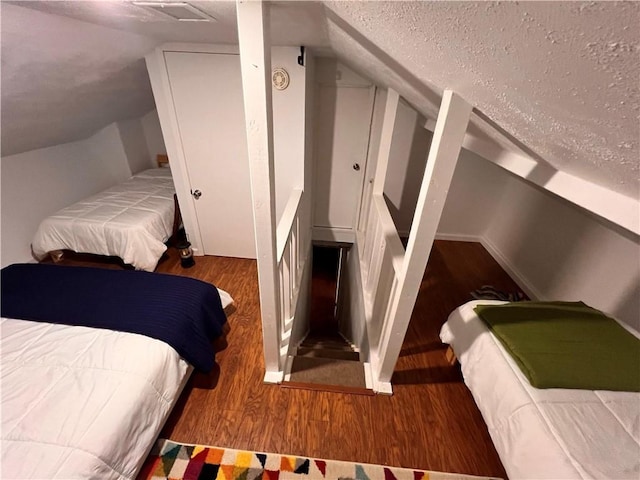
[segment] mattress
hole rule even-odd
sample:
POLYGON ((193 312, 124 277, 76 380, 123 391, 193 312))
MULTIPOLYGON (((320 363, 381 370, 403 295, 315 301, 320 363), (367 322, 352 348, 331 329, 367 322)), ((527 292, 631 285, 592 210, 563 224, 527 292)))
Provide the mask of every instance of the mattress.
POLYGON ((133 265, 136 269, 153 271, 166 248, 165 243, 172 234, 175 208, 174 199, 175 190, 169 168, 157 168, 144 171, 119 184, 61 210, 42 221, 33 239, 32 248, 35 256, 40 259, 44 258, 49 252, 66 249, 78 252, 120 257, 125 263, 133 265))
POLYGON ((183 276, 147 272, 45 264, 13 264, 0 270, 0 290, 1 296, 0 315, 4 317, 51 323, 99 328, 144 335, 164 342, 171 346, 187 361, 202 372, 208 372, 214 367, 215 350, 211 342, 222 334, 227 320, 223 307, 225 299, 211 283, 183 276))
POLYGON ((531 386, 509 355, 472 309, 477 304, 499 304, 504 302, 482 300, 469 302, 455 310, 441 329, 440 337, 443 342, 451 345, 460 363, 464 380, 471 392, 483 416, 495 446, 510 479, 636 479, 640 477, 640 393, 559 389, 537 389, 531 386))
POLYGON ((2 429, 1 478, 130 479, 135 477, 181 391, 192 369, 174 350, 163 342, 140 335, 86 327, 71 326, 2 318, 0 322, 1 344, 2 429))

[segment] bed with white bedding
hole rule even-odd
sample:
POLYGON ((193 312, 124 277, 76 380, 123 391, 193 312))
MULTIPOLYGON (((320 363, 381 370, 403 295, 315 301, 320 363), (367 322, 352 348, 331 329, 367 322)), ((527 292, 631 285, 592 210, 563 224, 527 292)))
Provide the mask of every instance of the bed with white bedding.
POLYGON ((138 173, 127 180, 92 196, 67 207, 42 221, 32 241, 32 250, 37 259, 43 259, 51 252, 62 250, 71 250, 75 252, 119 257, 127 264, 133 265, 136 269, 152 271, 167 248, 165 243, 175 231, 175 189, 169 168, 154 168, 138 173))
POLYGON ((465 382, 472 394, 484 418, 497 451, 510 479, 640 479, 640 393, 565 389, 539 389, 532 387, 515 362, 472 309, 479 304, 500 304, 505 302, 482 300, 469 302, 455 310, 441 329, 440 339, 452 347, 460 363, 465 382))
POLYGON ((0 323, 2 384, 2 478, 63 479, 134 479, 193 368, 177 352, 164 342, 140 335, 95 328, 53 324, 3 318, 0 323))
POLYGON ((219 334, 226 319, 223 309, 233 302, 228 293, 194 279, 146 272, 37 264, 22 264, 3 268, 1 281, 0 360, 2 403, 0 478, 61 479, 134 479, 194 368, 205 371, 213 365, 214 353, 210 340, 219 334), (135 333, 145 331, 138 324, 150 326, 147 334, 135 333), (115 329, 108 329, 113 318, 115 329))

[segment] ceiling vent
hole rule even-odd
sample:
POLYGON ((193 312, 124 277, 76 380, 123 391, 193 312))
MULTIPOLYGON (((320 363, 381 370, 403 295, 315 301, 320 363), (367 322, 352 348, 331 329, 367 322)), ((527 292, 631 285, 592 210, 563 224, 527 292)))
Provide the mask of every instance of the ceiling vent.
POLYGON ((133 5, 144 7, 171 18, 175 20, 194 22, 206 22, 215 21, 215 18, 208 15, 191 5, 185 2, 163 2, 141 1, 133 1, 133 5))

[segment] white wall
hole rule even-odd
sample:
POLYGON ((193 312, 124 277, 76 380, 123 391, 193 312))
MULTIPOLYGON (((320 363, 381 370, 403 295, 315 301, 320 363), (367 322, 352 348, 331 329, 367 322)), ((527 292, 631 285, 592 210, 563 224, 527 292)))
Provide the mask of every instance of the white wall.
POLYGON ((304 187, 305 129, 305 116, 306 68, 297 64, 297 58, 300 53, 299 47, 272 47, 272 69, 280 66, 288 72, 290 80, 289 86, 284 90, 272 89, 275 174, 276 220, 280 220, 292 189, 304 187))
POLYGON ((116 124, 111 124, 85 140, 22 153, 1 158, 1 225, 2 229, 1 260, 2 266, 17 262, 26 262, 31 260, 30 243, 40 222, 47 216, 68 205, 126 179, 132 174, 120 138, 116 124))
POLYGON ((510 177, 507 181, 504 194, 484 234, 488 243, 499 252, 537 297, 542 299, 581 300, 596 308, 612 314, 640 330, 640 238, 630 233, 624 233, 592 215, 551 194, 531 186, 516 177, 510 177))
POLYGON ((481 241, 489 251, 527 293, 541 300, 580 300, 617 317, 640 330, 640 239, 560 198, 538 188, 494 165, 465 151, 460 158, 439 227, 439 238, 481 241))
POLYGON ((317 57, 316 62, 316 84, 349 87, 368 87, 372 85, 372 81, 361 76, 334 58, 328 57, 317 57))
MULTIPOLYGON (((303 185, 304 197, 303 212, 301 216, 301 228, 305 231, 310 231, 312 227, 312 204, 314 192, 313 193, 314 141, 315 113, 315 90, 316 58, 307 52, 305 63, 305 94, 304 125, 305 131, 303 185)), ((309 235, 308 241, 311 242, 311 236, 309 235)))
POLYGON ((411 226, 426 164, 432 133, 423 128, 425 119, 405 102, 401 100, 398 106, 396 121, 396 127, 393 134, 388 167, 385 179, 384 192, 386 202, 397 229, 401 236, 408 236, 411 226))
POLYGON ((365 307, 359 257, 357 241, 346 253, 346 261, 341 283, 340 300, 341 309, 339 312, 340 333, 358 348, 362 354, 361 361, 369 361, 369 340, 367 330, 365 307))
POLYGON ((167 155, 167 150, 165 145, 157 110, 153 109, 140 119, 142 125, 144 136, 147 146, 147 150, 149 154, 151 163, 155 166, 157 165, 156 160, 157 155, 160 154, 167 155))
POLYGON ((117 125, 121 140, 130 168, 132 174, 151 168, 157 167, 157 162, 151 156, 149 152, 144 130, 141 119, 131 119, 126 121, 117 122, 117 125))
POLYGON ((386 90, 378 87, 375 94, 374 105, 370 132, 364 183, 361 208, 358 223, 358 230, 362 231, 366 228, 367 220, 369 217, 369 210, 371 206, 371 200, 374 181, 382 131, 387 93, 386 90))
POLYGON ((504 193, 506 184, 510 177, 503 169, 467 150, 462 150, 454 174, 438 229, 438 237, 462 240, 476 240, 482 236, 493 217, 495 212, 504 193))

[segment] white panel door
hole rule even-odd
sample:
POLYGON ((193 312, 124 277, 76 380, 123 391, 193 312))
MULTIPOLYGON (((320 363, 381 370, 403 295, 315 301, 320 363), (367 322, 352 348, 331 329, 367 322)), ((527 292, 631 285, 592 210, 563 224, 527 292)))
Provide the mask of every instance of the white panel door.
POLYGON ((361 88, 319 85, 317 91, 315 157, 315 199, 314 226, 335 229, 354 230, 361 194, 365 169, 374 92, 374 88, 361 88))
POLYGON ((165 60, 191 188, 193 201, 205 254, 247 258, 256 258, 255 242, 245 124, 240 63, 239 55, 201 53, 165 52, 165 60))

